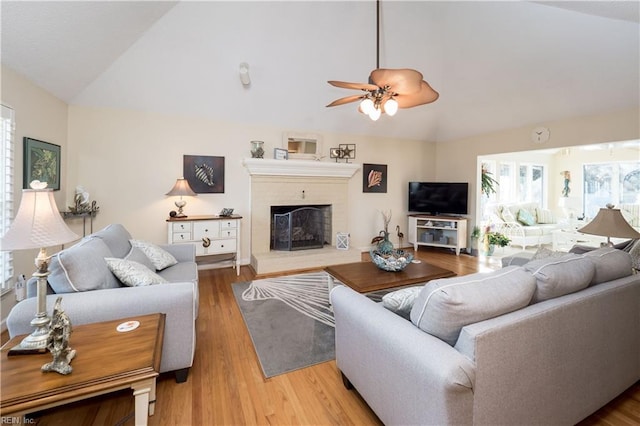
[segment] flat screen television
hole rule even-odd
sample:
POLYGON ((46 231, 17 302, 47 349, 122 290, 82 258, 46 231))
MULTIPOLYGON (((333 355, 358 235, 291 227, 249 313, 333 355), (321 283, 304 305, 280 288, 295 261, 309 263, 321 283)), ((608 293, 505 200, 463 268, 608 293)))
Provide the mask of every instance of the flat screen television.
POLYGON ((408 189, 408 211, 414 213, 421 213, 435 215, 466 215, 468 212, 468 183, 442 182, 409 182, 408 189))

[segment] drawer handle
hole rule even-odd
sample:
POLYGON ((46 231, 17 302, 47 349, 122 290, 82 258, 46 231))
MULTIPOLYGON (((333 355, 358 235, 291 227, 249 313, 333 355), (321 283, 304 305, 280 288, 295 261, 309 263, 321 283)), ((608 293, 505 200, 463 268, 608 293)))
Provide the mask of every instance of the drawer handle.
POLYGON ((203 247, 208 248, 210 246, 211 242, 209 238, 207 237, 203 237, 202 239, 203 243, 203 247))

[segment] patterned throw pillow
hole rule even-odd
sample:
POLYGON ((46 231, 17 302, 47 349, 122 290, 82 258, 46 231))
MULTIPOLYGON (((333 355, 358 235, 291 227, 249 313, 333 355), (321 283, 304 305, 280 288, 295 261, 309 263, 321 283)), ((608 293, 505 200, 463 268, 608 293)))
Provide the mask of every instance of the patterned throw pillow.
POLYGON ((536 208, 537 223, 542 224, 548 224, 555 223, 554 220, 553 215, 551 211, 547 209, 536 208))
POLYGON ((630 257, 631 255, 632 266, 636 271, 640 271, 640 239, 639 239, 635 241, 635 242, 632 246, 629 251, 630 257))
POLYGON ((398 290, 385 294, 382 298, 382 303, 385 308, 407 319, 410 319, 410 313, 416 298, 424 286, 417 286, 415 287, 411 287, 398 290))
POLYGON ((165 250, 152 243, 132 239, 130 242, 132 246, 141 250, 150 260, 156 270, 162 270, 178 263, 174 256, 165 250))
POLYGON ((113 274, 124 284, 130 287, 141 286, 145 286, 157 284, 166 283, 166 280, 145 266, 137 262, 115 258, 105 258, 107 265, 113 274))
POLYGON ((534 260, 548 258, 558 258, 563 256, 567 254, 566 252, 554 251, 544 247, 540 247, 533 256, 531 260, 534 260))
POLYGON ((502 217, 505 222, 516 222, 516 220, 513 214, 509 208, 505 207, 502 212, 502 217))
POLYGON ((527 210, 521 208, 518 212, 517 220, 521 223, 526 226, 532 226, 536 224, 535 219, 531 213, 527 210))

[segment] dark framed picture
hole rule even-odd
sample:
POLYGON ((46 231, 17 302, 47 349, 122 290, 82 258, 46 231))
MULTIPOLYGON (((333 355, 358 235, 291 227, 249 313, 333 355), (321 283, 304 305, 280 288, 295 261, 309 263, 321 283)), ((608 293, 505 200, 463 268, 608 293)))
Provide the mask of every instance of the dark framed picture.
POLYGON ((195 193, 224 193, 225 158, 217 156, 205 156, 183 155, 183 173, 184 177, 188 182, 195 193))
POLYGON ((26 189, 30 188, 30 183, 34 180, 38 180, 42 182, 47 182, 47 187, 56 190, 60 190, 61 151, 61 147, 57 145, 35 139, 24 137, 23 176, 23 188, 26 189))
POLYGON ((363 192, 368 193, 387 193, 387 165, 371 164, 363 164, 363 192))

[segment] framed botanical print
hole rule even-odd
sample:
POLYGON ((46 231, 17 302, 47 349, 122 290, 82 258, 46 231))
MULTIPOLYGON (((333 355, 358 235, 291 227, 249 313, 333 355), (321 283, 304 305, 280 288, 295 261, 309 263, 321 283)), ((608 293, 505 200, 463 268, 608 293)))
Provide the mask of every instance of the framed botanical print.
POLYGON ((363 164, 363 192, 368 193, 387 193, 387 165, 371 164, 363 164))
POLYGON ((61 146, 27 137, 24 137, 23 176, 23 188, 26 189, 30 188, 30 183, 34 180, 38 180, 42 182, 47 182, 47 187, 56 190, 60 190, 61 151, 61 146))

